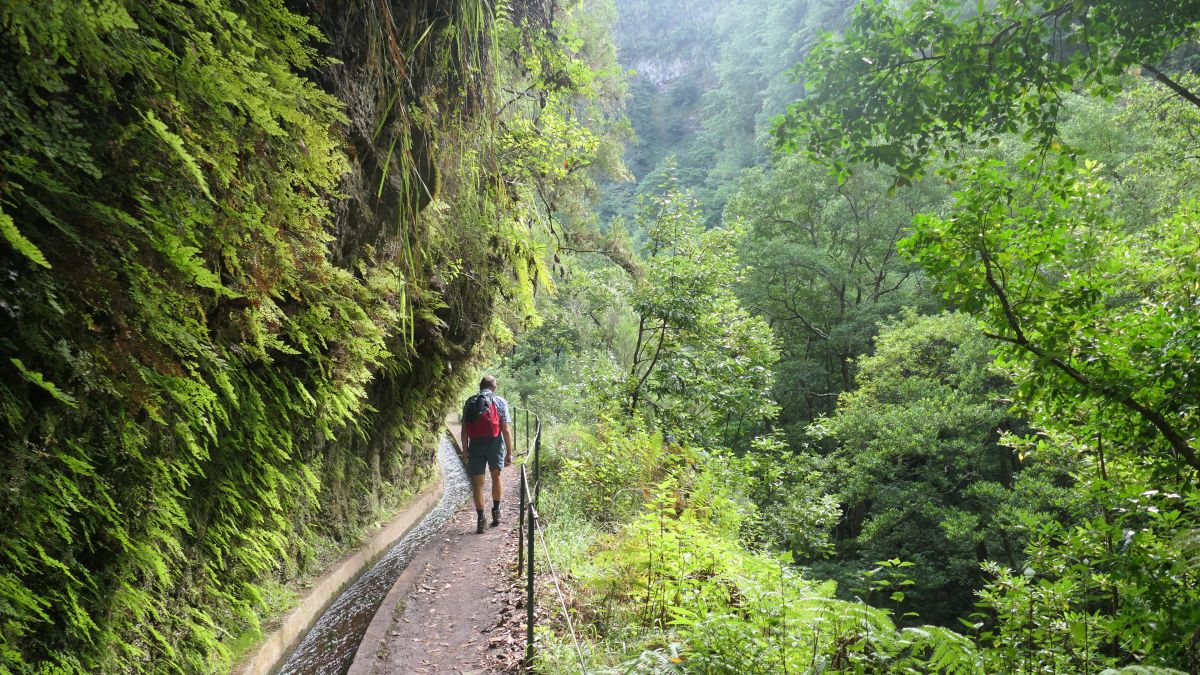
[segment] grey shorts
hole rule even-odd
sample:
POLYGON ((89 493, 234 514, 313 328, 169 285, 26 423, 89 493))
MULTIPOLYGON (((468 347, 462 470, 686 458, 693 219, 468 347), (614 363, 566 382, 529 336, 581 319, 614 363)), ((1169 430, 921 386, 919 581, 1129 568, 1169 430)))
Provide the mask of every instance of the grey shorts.
POLYGON ((494 471, 500 471, 504 465, 505 453, 501 435, 494 439, 480 438, 470 439, 468 449, 468 473, 472 476, 484 475, 488 468, 494 471))

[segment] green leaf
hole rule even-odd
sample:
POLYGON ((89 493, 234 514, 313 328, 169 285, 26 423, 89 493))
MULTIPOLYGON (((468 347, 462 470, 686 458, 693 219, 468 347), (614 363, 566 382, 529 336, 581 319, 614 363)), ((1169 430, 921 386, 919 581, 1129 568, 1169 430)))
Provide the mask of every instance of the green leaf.
POLYGON ((64 392, 51 382, 45 379, 41 373, 27 369, 21 360, 14 357, 9 360, 15 366, 24 379, 47 392, 57 400, 71 407, 75 407, 76 403, 74 398, 64 392))
POLYGON ((203 193, 211 201, 215 201, 210 191, 201 169, 197 161, 184 147, 185 143, 183 139, 171 131, 153 112, 148 110, 142 113, 142 117, 153 132, 171 148, 184 165, 203 193))
POLYGON ((50 269, 51 265, 40 250, 18 230, 12 218, 0 209, 0 234, 13 248, 35 264, 50 269))

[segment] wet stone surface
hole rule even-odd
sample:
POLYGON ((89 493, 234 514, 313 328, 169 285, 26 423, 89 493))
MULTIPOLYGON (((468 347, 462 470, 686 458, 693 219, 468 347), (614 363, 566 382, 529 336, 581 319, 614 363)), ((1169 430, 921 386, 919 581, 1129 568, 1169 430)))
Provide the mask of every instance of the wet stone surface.
POLYGON ((347 671, 377 609, 392 586, 417 554, 455 513, 470 493, 469 481, 449 437, 443 437, 439 449, 438 458, 444 482, 444 492, 439 502, 429 514, 336 599, 322 615, 278 673, 282 675, 341 675, 347 671))
POLYGON ((405 575, 413 582, 401 598, 389 598, 383 607, 393 602, 389 625, 384 635, 369 635, 358 653, 362 663, 355 661, 353 672, 371 675, 493 675, 521 673, 525 631, 524 587, 515 574, 519 498, 517 470, 504 471, 505 488, 501 526, 486 528, 484 535, 476 534, 474 506, 468 499, 411 563, 405 575))

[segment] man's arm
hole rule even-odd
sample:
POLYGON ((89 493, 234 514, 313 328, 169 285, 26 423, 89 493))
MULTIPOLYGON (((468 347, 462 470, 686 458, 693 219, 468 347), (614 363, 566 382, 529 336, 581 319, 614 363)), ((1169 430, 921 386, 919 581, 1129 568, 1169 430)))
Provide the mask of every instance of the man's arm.
POLYGON ((506 448, 505 457, 505 466, 511 466, 512 462, 512 457, 515 447, 510 429, 507 421, 501 421, 501 432, 503 436, 506 448))
POLYGON ((460 430, 460 457, 466 461, 469 457, 469 439, 465 427, 460 430))

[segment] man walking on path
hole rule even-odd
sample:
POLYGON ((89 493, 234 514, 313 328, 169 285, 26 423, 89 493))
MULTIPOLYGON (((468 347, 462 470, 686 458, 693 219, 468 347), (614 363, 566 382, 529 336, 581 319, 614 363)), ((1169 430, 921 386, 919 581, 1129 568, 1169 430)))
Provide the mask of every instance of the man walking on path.
POLYGON ((471 477, 474 503, 477 511, 477 533, 482 534, 487 526, 484 511, 483 487, 485 470, 490 468, 492 483, 492 527, 498 525, 500 520, 500 504, 502 497, 501 468, 511 465, 511 457, 507 450, 513 447, 509 421, 508 405, 505 399, 495 394, 497 383, 495 376, 487 375, 481 379, 479 393, 467 399, 462 416, 461 447, 468 465, 468 472, 471 477))

